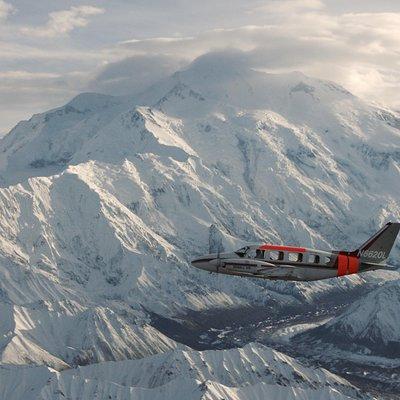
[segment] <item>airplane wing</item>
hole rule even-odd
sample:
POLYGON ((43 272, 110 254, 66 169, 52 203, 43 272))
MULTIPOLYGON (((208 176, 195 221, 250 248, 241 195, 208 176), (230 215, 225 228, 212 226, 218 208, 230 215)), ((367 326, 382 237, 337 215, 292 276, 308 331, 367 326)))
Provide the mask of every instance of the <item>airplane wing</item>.
POLYGON ((262 260, 256 259, 241 259, 236 258, 232 259, 222 259, 221 262, 226 265, 242 265, 246 266, 263 267, 270 268, 275 266, 274 264, 266 262, 262 260))
POLYGON ((382 270, 395 271, 399 271, 400 267, 398 266, 387 265, 381 266, 383 265, 377 265, 377 269, 382 270))
POLYGON ((234 274, 238 274, 244 276, 249 276, 262 278, 267 279, 277 279, 281 278, 288 279, 286 278, 295 275, 296 270, 293 266, 287 265, 277 265, 257 259, 236 259, 225 259, 221 260, 222 262, 219 266, 225 269, 226 273, 234 274))

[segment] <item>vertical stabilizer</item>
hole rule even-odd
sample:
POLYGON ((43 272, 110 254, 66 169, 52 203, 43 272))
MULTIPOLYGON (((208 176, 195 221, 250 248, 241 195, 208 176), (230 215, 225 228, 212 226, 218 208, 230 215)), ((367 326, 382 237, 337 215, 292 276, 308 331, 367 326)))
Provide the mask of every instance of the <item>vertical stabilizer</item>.
POLYGON ((388 257, 393 246, 397 236, 400 229, 400 223, 389 222, 367 241, 355 251, 360 258, 361 262, 370 263, 381 263, 385 262, 388 257))

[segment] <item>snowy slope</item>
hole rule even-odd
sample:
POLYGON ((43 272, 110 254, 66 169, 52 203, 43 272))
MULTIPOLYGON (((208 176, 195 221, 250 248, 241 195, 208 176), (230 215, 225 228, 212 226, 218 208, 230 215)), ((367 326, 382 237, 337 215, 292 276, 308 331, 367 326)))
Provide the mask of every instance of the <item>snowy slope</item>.
POLYGON ((180 398, 188 400, 203 399, 215 400, 223 398, 236 399, 320 399, 343 399, 366 398, 345 380, 322 369, 308 368, 283 354, 258 344, 250 344, 240 349, 198 352, 188 349, 177 350, 139 360, 103 363, 55 373, 42 367, 30 368, 31 373, 27 374, 28 368, 3 367, 0 371, 0 378, 8 383, 2 387, 0 394, 7 395, 8 400, 18 399, 23 393, 25 400, 37 399, 52 400, 66 398, 83 400, 96 398, 101 399, 173 399, 180 398), (10 389, 17 379, 21 382, 15 396, 10 389), (28 378, 36 374, 39 385, 36 385, 28 378), (28 393, 33 387, 34 395, 28 393))
POLYGON ((143 318, 128 307, 116 304, 112 307, 107 307, 82 305, 74 301, 65 301, 54 303, 40 301, 23 306, 1 305, 2 325, 12 325, 9 329, 4 330, 0 344, 2 348, 1 362, 8 364, 45 364, 59 370, 72 366, 112 360, 121 360, 129 358, 138 358, 175 348, 176 344, 149 325, 143 318))
MULTIPOLYGON (((384 278, 376 274, 308 284, 296 283, 274 283, 205 274, 189 266, 189 259, 208 251, 209 244, 221 240, 225 249, 233 249, 245 243, 260 241, 294 244, 324 248, 335 247, 352 248, 363 242, 387 220, 400 220, 400 116, 395 112, 368 105, 333 83, 312 79, 301 74, 271 75, 220 62, 209 54, 133 99, 84 93, 64 106, 19 123, 0 143, 0 305, 3 317, 0 322, 0 359, 3 364, 45 364, 57 370, 104 361, 140 358, 176 348, 177 344, 150 326, 148 310, 169 317, 188 311, 250 304, 267 305, 273 308, 310 301, 317 296, 384 278)), ((223 396, 226 384, 211 378, 207 391, 223 396)), ((273 390, 268 382, 255 385, 257 393, 273 390)), ((191 379, 187 388, 203 395, 202 387, 191 379)), ((392 261, 398 263, 400 248, 398 244, 392 255, 392 261)), ((249 396, 244 387, 231 397, 249 396)), ((398 273, 383 276, 395 279, 398 273)))
POLYGON ((66 105, 42 114, 35 115, 28 121, 22 121, 6 136, 2 140, 2 148, 3 154, 0 161, 1 168, 8 171, 7 176, 3 176, 2 185, 8 185, 22 180, 36 174, 32 171, 40 171, 39 175, 48 175, 56 173, 64 168, 69 162, 72 156, 82 145, 86 140, 96 134, 97 130, 106 123, 117 113, 121 112, 126 106, 122 100, 117 97, 88 93, 76 97, 66 105))
POLYGON ((400 280, 384 283, 379 288, 372 291, 349 307, 346 311, 322 325, 298 335, 295 339, 296 342, 318 342, 320 346, 332 344, 342 349, 369 354, 386 356, 392 358, 400 358, 400 332, 399 328, 400 314, 400 280))
MULTIPOLYGON (((196 200, 206 202, 195 215, 208 228, 210 222, 218 222, 225 233, 250 241, 263 237, 279 240, 285 236, 287 241, 324 245, 333 242, 338 245, 346 244, 350 233, 355 246, 385 220, 398 218, 398 173, 400 133, 400 118, 396 113, 371 107, 334 84, 312 79, 298 73, 278 76, 247 70, 227 70, 207 59, 199 59, 187 70, 176 74, 143 96, 148 102, 146 107, 117 106, 111 101, 91 95, 82 95, 60 110, 36 116, 30 121, 19 125, 2 142, 1 173, 5 183, 15 180, 16 171, 24 170, 26 175, 43 175, 54 166, 61 170, 72 164, 82 164, 92 160, 107 164, 111 174, 126 160, 133 163, 137 171, 135 200, 143 209, 157 198, 159 208, 165 215, 167 204, 178 201, 188 212, 196 211, 196 200), (241 229, 236 217, 252 226, 241 229), (371 215, 361 218, 360 212, 367 208, 371 215), (154 173, 151 182, 146 174, 150 167, 154 173), (67 112, 71 107, 78 112, 79 117, 67 112), (68 157, 60 153, 60 148, 69 153, 68 157), (79 144, 71 135, 79 136, 79 144), (118 113, 124 107, 130 110, 118 113)), ((168 216, 168 221, 175 225, 177 221, 168 216)), ((115 193, 119 201, 126 199, 115 193)))

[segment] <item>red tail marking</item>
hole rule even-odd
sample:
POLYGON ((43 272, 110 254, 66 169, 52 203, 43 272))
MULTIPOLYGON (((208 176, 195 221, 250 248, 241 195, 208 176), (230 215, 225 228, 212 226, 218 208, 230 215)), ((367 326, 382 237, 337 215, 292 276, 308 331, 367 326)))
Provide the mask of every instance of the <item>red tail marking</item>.
POLYGON ((343 276, 345 275, 357 273, 359 270, 360 263, 360 259, 357 256, 353 255, 342 254, 338 254, 337 259, 337 276, 343 276))
POLYGON ((358 272, 360 264, 360 259, 357 257, 353 256, 349 256, 348 259, 349 262, 348 269, 349 274, 353 274, 358 272))
POLYGON ((306 249, 301 247, 296 247, 277 245, 263 245, 258 248, 261 250, 271 250, 284 251, 288 251, 302 253, 306 252, 306 249))
POLYGON ((347 274, 348 264, 348 258, 347 256, 342 254, 338 254, 337 261, 338 268, 337 272, 337 276, 343 276, 347 274))

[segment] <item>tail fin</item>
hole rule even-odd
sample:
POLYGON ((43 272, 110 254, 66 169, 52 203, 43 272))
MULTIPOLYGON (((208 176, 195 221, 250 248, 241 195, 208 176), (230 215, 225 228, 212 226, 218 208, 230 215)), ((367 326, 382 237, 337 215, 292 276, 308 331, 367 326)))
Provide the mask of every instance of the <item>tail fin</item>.
POLYGON ((361 262, 370 263, 383 263, 387 259, 395 241, 398 233, 400 229, 400 223, 396 223, 388 222, 388 223, 359 248, 355 252, 360 258, 361 262))

